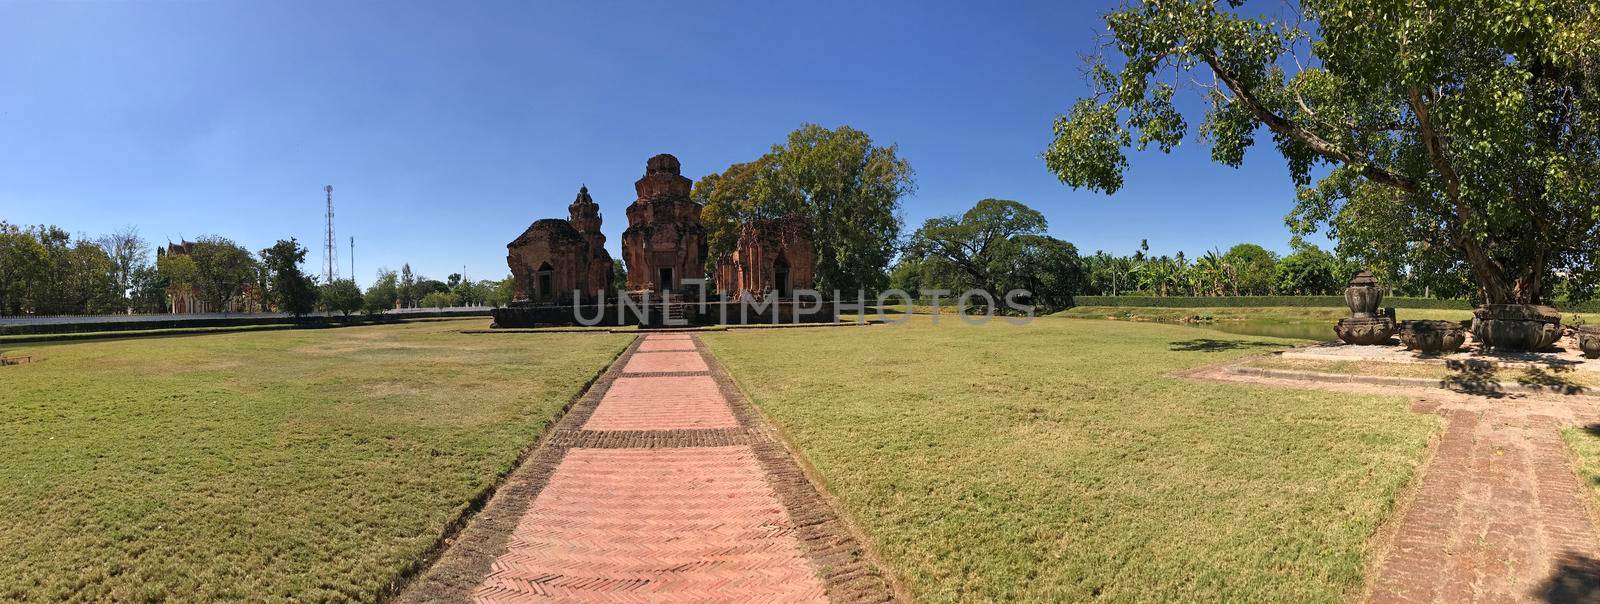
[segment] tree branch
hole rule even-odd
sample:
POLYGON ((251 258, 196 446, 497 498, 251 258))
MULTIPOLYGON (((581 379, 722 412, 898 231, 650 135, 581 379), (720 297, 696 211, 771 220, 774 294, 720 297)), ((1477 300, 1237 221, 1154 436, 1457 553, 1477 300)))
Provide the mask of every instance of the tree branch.
POLYGON ((1223 69, 1212 53, 1203 53, 1203 58, 1211 69, 1234 94, 1234 100, 1243 103, 1255 117, 1275 132, 1291 138, 1305 145, 1318 155, 1348 165, 1360 168, 1362 175, 1370 180, 1408 192, 1418 192, 1419 185, 1413 180, 1357 158, 1318 135, 1269 110, 1249 89, 1240 83, 1235 75, 1223 69))

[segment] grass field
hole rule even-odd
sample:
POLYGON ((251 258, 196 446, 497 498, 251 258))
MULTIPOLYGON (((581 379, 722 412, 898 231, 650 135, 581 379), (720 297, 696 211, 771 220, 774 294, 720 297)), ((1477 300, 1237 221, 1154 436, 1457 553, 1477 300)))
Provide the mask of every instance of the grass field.
POLYGON ((758 405, 795 442, 915 597, 924 601, 991 600, 1070 601, 1085 600, 1344 601, 1361 592, 1370 539, 1424 455, 1437 420, 1410 412, 1400 397, 1361 396, 1185 381, 1167 377, 1172 371, 1277 348, 1288 341, 1234 336, 1182 326, 1041 318, 1022 328, 998 320, 983 328, 919 316, 905 326, 714 333, 702 335, 758 405))
POLYGON ((1562 437, 1572 452, 1581 480, 1587 485, 1596 504, 1600 506, 1600 424, 1585 426, 1563 428, 1562 437))
POLYGON ((0 369, 0 601, 57 601, 372 600, 430 547, 446 526, 535 440, 551 416, 628 343, 630 336, 595 334, 462 335, 456 330, 487 325, 481 318, 415 324, 28 345, 4 344, 7 353, 34 355, 36 363, 0 369))
MULTIPOLYGON (((1288 321, 1326 321, 1330 323, 1350 316, 1349 308, 1293 307, 1245 307, 1177 308, 1121 307, 1081 306, 1064 310, 1054 315, 1064 317, 1164 322, 1175 322, 1194 317, 1206 317, 1218 321, 1261 321, 1265 320, 1288 321)), ((1434 320, 1467 320, 1472 318, 1472 312, 1465 310, 1437 309, 1397 309, 1396 313, 1401 320, 1425 319, 1434 320)))

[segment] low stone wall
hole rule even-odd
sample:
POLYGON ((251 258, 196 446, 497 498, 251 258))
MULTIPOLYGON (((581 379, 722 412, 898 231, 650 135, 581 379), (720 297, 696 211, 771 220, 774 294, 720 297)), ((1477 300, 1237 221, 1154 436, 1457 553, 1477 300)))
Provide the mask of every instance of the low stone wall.
POLYGON ((731 302, 718 302, 673 304, 665 308, 659 303, 646 306, 622 305, 614 303, 573 306, 549 305, 518 305, 492 310, 494 328, 520 328, 577 326, 586 324, 601 326, 621 326, 638 325, 646 328, 721 325, 739 325, 828 323, 835 320, 835 303, 825 301, 818 307, 810 303, 803 304, 798 314, 792 301, 777 302, 761 307, 731 302))
POLYGON ((0 335, 17 335, 159 330, 172 329, 226 327, 265 325, 290 325, 311 327, 394 322, 415 319, 484 316, 491 314, 486 309, 467 310, 411 311, 374 315, 354 314, 348 317, 311 315, 295 318, 286 316, 206 317, 165 318, 161 315, 149 315, 150 319, 131 320, 66 322, 52 323, 43 322, 0 325, 0 335))

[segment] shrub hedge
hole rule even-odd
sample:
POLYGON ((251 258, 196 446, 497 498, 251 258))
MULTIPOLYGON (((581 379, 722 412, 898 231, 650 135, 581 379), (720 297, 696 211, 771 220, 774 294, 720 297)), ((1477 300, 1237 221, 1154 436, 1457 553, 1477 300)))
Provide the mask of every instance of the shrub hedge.
MULTIPOLYGON (((1177 296, 1076 296, 1073 303, 1077 306, 1183 308, 1218 307, 1345 307, 1345 300, 1340 296, 1233 296, 1211 297, 1177 296)), ((1445 299, 1394 297, 1384 297, 1382 306, 1395 308, 1471 310, 1474 306, 1470 301, 1445 299)))

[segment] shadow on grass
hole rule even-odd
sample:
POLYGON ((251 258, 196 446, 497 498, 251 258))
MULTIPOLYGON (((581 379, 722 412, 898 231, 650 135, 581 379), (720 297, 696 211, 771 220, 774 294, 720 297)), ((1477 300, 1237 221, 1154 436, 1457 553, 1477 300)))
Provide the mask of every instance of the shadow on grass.
POLYGON ((1505 396, 1499 378, 1495 373, 1495 365, 1489 362, 1472 360, 1458 361, 1446 362, 1446 367, 1455 373, 1447 376, 1442 380, 1449 389, 1465 393, 1497 398, 1505 396))
POLYGON ((1282 347, 1282 344, 1258 341, 1223 340, 1206 338, 1169 342, 1169 350, 1176 351, 1201 352, 1217 352, 1250 348, 1267 347, 1282 347))
POLYGON ((1533 387, 1565 394, 1580 394, 1586 392, 1586 388, 1559 374, 1575 371, 1570 365, 1557 365, 1551 367, 1549 371, 1535 367, 1530 368, 1517 378, 1518 383, 1527 387, 1533 387))
POLYGON ((1563 555, 1556 570, 1531 594, 1538 600, 1551 603, 1572 603, 1600 601, 1600 561, 1578 554, 1568 553, 1563 555))

